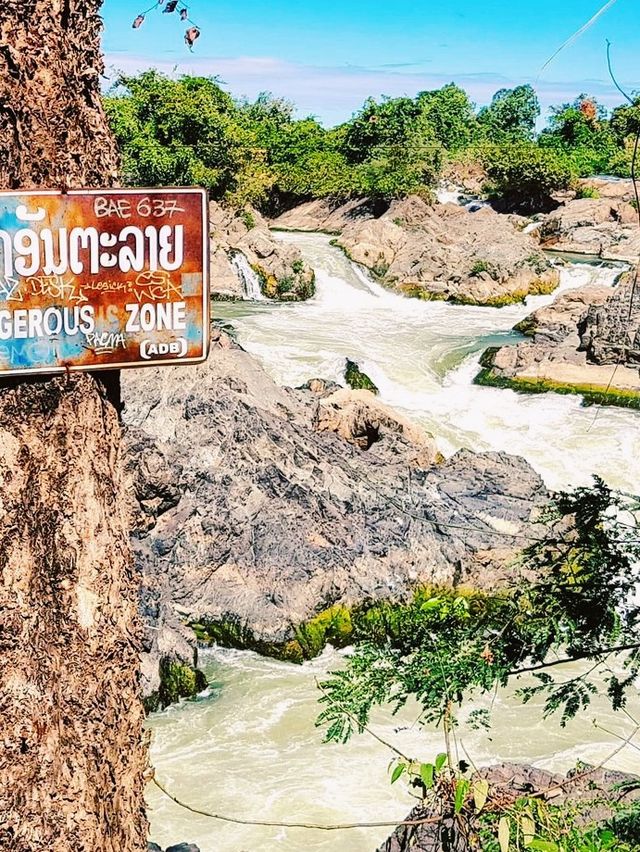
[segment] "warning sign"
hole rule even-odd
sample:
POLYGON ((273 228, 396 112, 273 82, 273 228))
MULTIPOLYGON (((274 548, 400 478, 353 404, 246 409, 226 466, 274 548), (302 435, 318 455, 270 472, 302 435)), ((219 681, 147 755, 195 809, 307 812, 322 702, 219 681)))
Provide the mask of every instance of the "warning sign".
POLYGON ((205 190, 193 189, 98 190, 62 192, 0 192, 0 374, 51 373, 164 364, 187 364, 205 360, 208 348, 209 316, 208 255, 208 204, 205 190))

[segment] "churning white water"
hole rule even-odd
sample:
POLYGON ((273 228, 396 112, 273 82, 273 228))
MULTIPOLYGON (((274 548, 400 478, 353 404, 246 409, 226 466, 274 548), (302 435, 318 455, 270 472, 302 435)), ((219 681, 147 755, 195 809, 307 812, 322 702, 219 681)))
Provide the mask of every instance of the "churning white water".
MULTIPOLYGON (((153 734, 152 761, 159 779, 178 798, 199 809, 242 819, 284 822, 334 823, 401 821, 415 803, 401 781, 391 787, 388 768, 392 754, 368 734, 357 736, 346 745, 325 744, 315 723, 319 710, 316 680, 341 664, 340 653, 328 648, 318 660, 297 666, 258 657, 252 653, 218 649, 201 655, 211 686, 204 696, 150 717, 153 734)), ((481 766, 501 760, 530 761, 543 768, 565 771, 581 760, 596 765, 609 756, 620 742, 592 724, 596 716, 600 726, 626 739, 634 728, 631 722, 610 710, 603 696, 596 697, 589 711, 562 728, 554 718, 543 722, 540 705, 525 705, 501 692, 474 707, 492 707, 493 726, 489 732, 473 731, 463 724, 457 731, 457 754, 481 766)), ((393 827, 331 832, 235 825, 191 814, 167 799, 153 786, 148 791, 152 837, 163 846, 183 839, 198 844, 203 852, 374 852, 393 827)), ((397 716, 377 711, 370 726, 374 732, 414 758, 431 762, 443 748, 442 733, 416 726, 417 707, 407 707, 397 716)), ((607 765, 632 772, 638 772, 638 752, 627 745, 607 765)), ((568 678, 578 673, 577 669, 567 668, 561 673, 568 678)))
POLYGON ((256 272, 252 268, 246 256, 241 252, 236 252, 231 259, 231 265, 236 273, 242 285, 245 298, 251 301, 266 301, 262 292, 260 279, 256 272))
MULTIPOLYGON (((464 446, 474 450, 503 450, 526 457, 552 488, 588 483, 595 472, 614 486, 640 492, 640 413, 611 407, 583 407, 581 397, 552 394, 530 395, 473 385, 480 354, 487 346, 500 346, 521 338, 512 332, 512 326, 536 308, 552 301, 556 296, 530 297, 525 304, 498 309, 461 306, 402 298, 380 287, 320 235, 282 234, 284 240, 297 243, 317 274, 317 296, 305 304, 216 304, 216 311, 236 327, 241 344, 259 358, 278 383, 296 386, 315 376, 343 382, 345 358, 355 359, 378 386, 383 400, 411 415, 436 436, 441 450, 447 455, 464 446)), ((578 263, 562 270, 561 290, 590 283, 613 284, 621 269, 578 263)))
MULTIPOLYGON (((436 436, 446 454, 461 448, 504 450, 525 456, 553 488, 588 482, 594 471, 619 488, 640 491, 640 414, 611 408, 584 409, 579 398, 549 394, 532 396, 472 385, 480 351, 518 339, 511 326, 550 297, 531 298, 526 305, 497 310, 427 303, 397 297, 374 283, 321 236, 295 234, 281 237, 298 244, 317 273, 318 295, 306 304, 216 304, 218 315, 232 322, 243 345, 259 357, 276 381, 295 386, 315 376, 341 380, 346 357, 354 358, 379 386, 383 399, 410 414, 436 436)), ((299 668, 244 652, 216 650, 202 655, 211 686, 204 696, 151 717, 152 759, 158 776, 175 795, 197 808, 246 819, 330 823, 401 820, 414 803, 400 781, 391 788, 387 771, 390 753, 366 733, 346 745, 326 745, 314 723, 318 713, 316 679, 340 664, 340 654, 328 648, 321 658, 299 668)), ((579 760, 598 763, 620 743, 591 724, 596 715, 601 726, 627 737, 632 725, 611 713, 599 695, 591 709, 563 729, 552 719, 543 723, 539 707, 500 694, 495 701, 491 732, 459 731, 465 747, 476 764, 510 758, 564 771, 579 760)), ((188 813, 149 787, 151 836, 165 846, 183 840, 198 843, 203 852, 372 852, 392 829, 382 828, 333 833, 229 824, 188 813)), ((397 717, 378 712, 373 727, 381 735, 418 758, 430 761, 442 748, 441 734, 415 726, 416 711, 408 708, 397 717)), ((595 281, 612 284, 619 270, 578 264, 562 272, 563 289, 595 281)), ((610 765, 637 772, 637 751, 626 746, 610 765)))

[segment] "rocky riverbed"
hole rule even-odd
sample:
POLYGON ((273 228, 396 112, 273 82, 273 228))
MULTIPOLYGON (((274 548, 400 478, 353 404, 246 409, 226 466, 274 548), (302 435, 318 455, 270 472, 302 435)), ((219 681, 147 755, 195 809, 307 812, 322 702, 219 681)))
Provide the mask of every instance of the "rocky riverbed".
POLYGON ((136 560, 145 575, 144 609, 149 627, 146 690, 168 704, 170 690, 163 695, 157 672, 164 666, 165 681, 188 677, 170 666, 170 661, 194 663, 192 638, 181 624, 192 624, 202 640, 213 639, 299 661, 319 652, 327 639, 337 640, 343 612, 363 603, 408 597, 418 586, 468 583, 487 588, 501 582, 548 496, 541 480, 524 460, 504 453, 459 452, 444 462, 430 437, 364 391, 309 389, 295 391, 277 386, 254 359, 218 331, 209 361, 187 373, 178 368, 123 374, 124 417, 136 560))
POLYGON ((482 360, 482 370, 475 381, 482 384, 531 392, 553 391, 580 394, 589 402, 640 408, 640 296, 636 297, 635 271, 621 275, 622 281, 615 287, 586 287, 561 294, 554 303, 535 312, 515 327, 529 338, 516 345, 487 350, 482 360))
POLYGON ((263 217, 254 208, 232 209, 211 201, 210 206, 210 274, 214 298, 221 299, 268 298, 286 301, 305 300, 314 294, 314 272, 303 260, 299 252, 294 247, 284 245, 273 238, 263 217))
POLYGON ((334 208, 326 202, 313 202, 282 215, 273 223, 276 227, 305 230, 339 230, 336 243, 354 260, 371 271, 381 283, 404 295, 420 298, 497 307, 522 301, 529 295, 552 292, 559 283, 559 273, 539 249, 537 239, 524 231, 524 223, 520 218, 498 214, 486 205, 473 214, 456 204, 429 204, 420 198, 414 196, 393 203, 381 216, 367 202, 353 203, 334 208))

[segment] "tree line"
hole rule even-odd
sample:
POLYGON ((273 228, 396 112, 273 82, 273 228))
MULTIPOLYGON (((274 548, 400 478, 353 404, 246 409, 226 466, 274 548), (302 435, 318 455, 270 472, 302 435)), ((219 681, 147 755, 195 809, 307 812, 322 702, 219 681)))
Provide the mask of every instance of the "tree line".
POLYGON ((129 185, 203 185, 210 191, 212 198, 235 205, 252 204, 270 213, 308 199, 368 196, 385 202, 414 193, 429 198, 446 167, 478 163, 486 177, 486 193, 505 209, 527 212, 549 207, 551 192, 569 188, 579 177, 600 174, 629 177, 636 135, 640 127, 640 102, 619 106, 609 112, 592 97, 581 93, 574 101, 551 108, 548 125, 539 134, 536 129, 542 111, 535 91, 528 84, 498 91, 488 106, 477 109, 465 91, 453 83, 409 97, 369 98, 349 121, 327 130, 314 116, 297 119, 293 103, 264 92, 254 102, 233 99, 216 78, 184 76, 174 80, 152 69, 133 76, 121 76, 105 98, 106 111, 123 156, 123 177, 129 185))

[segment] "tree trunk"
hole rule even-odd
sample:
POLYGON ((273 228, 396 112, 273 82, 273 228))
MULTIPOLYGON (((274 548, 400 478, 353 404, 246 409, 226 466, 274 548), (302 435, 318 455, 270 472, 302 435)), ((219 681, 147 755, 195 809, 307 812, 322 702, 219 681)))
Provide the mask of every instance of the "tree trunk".
POLYGON ((0 188, 75 188, 111 185, 116 181, 118 162, 115 144, 106 122, 100 101, 100 77, 104 68, 100 50, 101 19, 98 14, 103 0, 1 0, 0 13, 0 188))
MULTIPOLYGON (((86 374, 52 379, 4 382, 0 390, 0 678, 0 848, 17 852, 69 852, 73 849, 106 852, 139 852, 147 847, 142 784, 146 765, 139 683, 138 579, 132 564, 124 505, 115 374, 100 381, 86 374)), ((99 100, 99 76, 101 72, 99 0, 5 0, 0 6, 0 188, 67 188, 114 184, 118 157, 99 100)))

